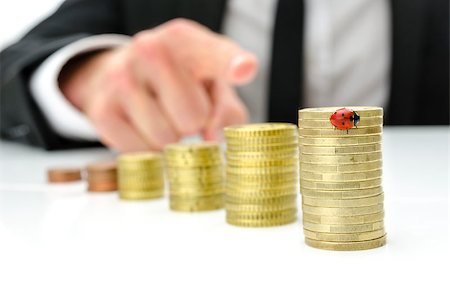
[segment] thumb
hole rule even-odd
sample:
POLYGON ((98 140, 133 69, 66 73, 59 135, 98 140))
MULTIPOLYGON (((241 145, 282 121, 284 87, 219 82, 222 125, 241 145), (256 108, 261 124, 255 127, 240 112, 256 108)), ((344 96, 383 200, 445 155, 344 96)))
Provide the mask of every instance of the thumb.
POLYGON ((215 81, 210 88, 210 95, 213 103, 212 108, 212 113, 208 123, 203 133, 204 140, 219 141, 223 139, 223 128, 230 125, 247 123, 248 119, 248 113, 247 109, 238 96, 233 88, 224 81, 215 81))

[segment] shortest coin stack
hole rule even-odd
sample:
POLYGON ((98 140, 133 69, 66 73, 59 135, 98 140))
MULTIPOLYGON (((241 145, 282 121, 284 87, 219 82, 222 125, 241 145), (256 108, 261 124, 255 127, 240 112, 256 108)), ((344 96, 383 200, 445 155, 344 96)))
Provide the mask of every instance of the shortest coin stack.
POLYGON ((215 143, 201 143, 197 144, 176 144, 170 145, 165 148, 165 159, 169 183, 170 203, 170 209, 178 211, 200 211, 213 210, 223 208, 224 203, 223 166, 223 158, 221 149, 219 145, 215 143))
POLYGON ((136 200, 160 198, 164 195, 164 180, 162 155, 157 153, 147 152, 140 152, 120 155, 118 161, 118 169, 119 195, 121 199, 136 200))
POLYGON ((48 182, 51 183, 64 183, 69 182, 80 181, 81 179, 81 169, 79 168, 51 168, 53 169, 49 169, 47 173, 48 177, 48 182))
POLYGON ((298 140, 297 125, 282 123, 265 123, 263 124, 254 124, 233 126, 225 128, 225 135, 227 143, 226 207, 228 224, 247 227, 264 227, 288 224, 295 221, 297 212, 296 201, 298 189, 298 140))
POLYGON ((89 164, 86 169, 87 173, 88 191, 95 192, 102 192, 117 191, 117 167, 115 161, 103 161, 89 164))

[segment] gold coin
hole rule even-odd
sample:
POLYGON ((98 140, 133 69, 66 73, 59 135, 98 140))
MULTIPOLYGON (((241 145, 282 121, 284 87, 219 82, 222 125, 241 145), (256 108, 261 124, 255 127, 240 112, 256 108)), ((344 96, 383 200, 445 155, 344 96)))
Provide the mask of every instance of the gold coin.
POLYGON ((347 173, 364 172, 374 170, 378 170, 382 168, 382 160, 376 160, 374 161, 366 162, 362 163, 348 164, 317 164, 299 162, 300 171, 320 172, 325 173, 347 173))
POLYGON ((233 182, 238 181, 236 182, 251 183, 260 183, 258 184, 269 182, 279 181, 281 182, 286 180, 290 181, 291 180, 298 180, 299 174, 298 176, 298 172, 294 171, 292 172, 283 173, 265 174, 259 175, 257 174, 247 175, 228 173, 226 176, 226 181, 233 182))
POLYGON ((381 178, 382 174, 382 169, 377 169, 379 170, 374 170, 370 171, 354 173, 320 173, 304 171, 301 171, 300 175, 303 179, 311 181, 325 181, 329 182, 348 181, 357 181, 368 180, 377 178, 381 178))
POLYGON ((223 202, 219 200, 213 201, 204 201, 186 202, 182 202, 171 200, 169 201, 170 209, 176 211, 194 212, 195 211, 208 211, 213 210, 222 209, 224 206, 223 202))
POLYGON ((279 226, 289 224, 297 221, 297 217, 293 215, 294 216, 277 219, 265 220, 258 220, 260 219, 254 220, 239 219, 231 218, 226 218, 227 223, 235 226, 246 227, 268 227, 279 226))
POLYGON ((237 152, 227 152, 226 157, 228 159, 234 159, 238 160, 245 159, 265 159, 263 160, 272 159, 277 159, 291 157, 298 157, 299 151, 297 146, 281 151, 282 150, 276 151, 269 151, 249 152, 245 151, 237 152))
POLYGON ((250 124, 229 126, 224 128, 224 133, 226 138, 256 137, 275 136, 288 136, 297 135, 297 126, 293 124, 287 123, 256 123, 254 124, 250 124))
POLYGON ((135 153, 130 153, 122 154, 118 157, 118 161, 119 163, 130 164, 146 164, 151 165, 155 164, 159 165, 160 164, 162 160, 162 156, 160 153, 152 152, 133 152, 135 153))
POLYGON ((282 196, 276 196, 264 198, 254 197, 246 198, 231 196, 227 194, 226 194, 225 198, 227 203, 232 204, 258 204, 275 205, 279 205, 288 204, 293 201, 297 201, 297 194, 294 194, 282 196))
POLYGON ((384 227, 383 229, 376 230, 367 232, 355 233, 342 234, 332 233, 327 233, 317 232, 311 231, 304 229, 304 233, 305 237, 310 239, 322 241, 339 242, 346 242, 365 241, 374 239, 379 238, 386 234, 384 227))
POLYGON ((163 181, 157 182, 148 183, 142 182, 137 183, 122 181, 119 180, 119 188, 125 190, 146 190, 159 189, 164 188, 164 183, 163 181))
MULTIPOLYGON (((298 177, 296 176, 291 176, 291 177, 284 179, 280 179, 268 180, 263 182, 264 188, 281 187, 286 186, 290 186, 295 185, 297 188, 298 182, 298 177)), ((259 188, 262 184, 262 182, 257 180, 246 180, 232 179, 228 178, 226 182, 226 185, 230 185, 230 187, 234 189, 239 188, 259 188)))
POLYGON ((241 212, 253 211, 258 212, 265 211, 269 212, 270 211, 280 211, 288 209, 295 209, 297 208, 297 204, 295 200, 291 200, 281 204, 252 204, 236 203, 232 203, 228 201, 226 203, 226 209, 230 211, 241 212))
POLYGON ((383 140, 381 134, 372 134, 374 135, 357 136, 345 137, 347 138, 338 137, 334 138, 330 137, 324 138, 314 137, 305 137, 299 136, 299 145, 304 146, 318 146, 322 147, 331 146, 333 147, 346 146, 365 145, 370 144, 379 143, 383 140))
POLYGON ((378 230, 384 228, 384 222, 380 221, 371 223, 360 224, 342 225, 336 225, 311 223, 307 221, 303 220, 303 227, 308 230, 316 232, 329 233, 343 234, 354 233, 368 232, 378 230))
POLYGON ((363 215, 377 213, 384 211, 384 205, 380 204, 371 206, 357 207, 323 207, 311 206, 302 204, 302 208, 303 212, 310 214, 328 216, 348 216, 363 215))
POLYGON ((323 199, 311 198, 306 196, 302 196, 302 200, 303 204, 311 206, 324 207, 359 207, 376 205, 384 202, 384 194, 382 193, 376 196, 354 199, 347 199, 343 200, 339 199, 323 199))
POLYGON ((384 212, 380 212, 371 214, 354 216, 327 216, 311 214, 303 212, 303 220, 310 222, 322 224, 359 224, 370 223, 383 220, 384 218, 384 212))
MULTIPOLYGON (((329 120, 332 114, 339 109, 344 107, 321 107, 322 108, 305 108, 298 111, 299 115, 299 119, 318 119, 329 120)), ((362 119, 366 117, 383 117, 383 109, 380 107, 358 106, 352 106, 350 107, 345 107, 346 108, 355 112, 359 115, 362 119)))
POLYGON ((297 189, 296 185, 289 186, 281 188, 277 188, 261 189, 257 188, 239 189, 235 189, 229 186, 231 185, 226 185, 226 194, 238 198, 268 198, 284 196, 292 195, 297 194, 297 189))
POLYGON ((177 168, 187 168, 201 166, 199 167, 212 166, 220 166, 224 163, 220 160, 214 159, 210 159, 201 161, 199 160, 180 160, 182 159, 175 161, 170 161, 166 160, 167 171, 168 170, 169 171, 173 168, 174 171, 177 168))
POLYGON ((231 143, 227 143, 227 148, 226 153, 231 154, 245 152, 255 153, 270 152, 283 152, 287 151, 298 150, 298 137, 293 137, 289 142, 285 142, 287 141, 271 144, 254 144, 250 143, 250 144, 246 143, 242 139, 243 144, 238 144, 236 145, 231 143))
POLYGON ((228 159, 226 164, 235 167, 255 168, 268 167, 275 167, 294 166, 298 166, 299 160, 295 157, 291 157, 293 158, 289 158, 278 160, 238 160, 240 161, 228 159))
POLYGON ((338 165, 347 164, 351 164, 368 162, 372 161, 381 160, 382 156, 381 150, 377 152, 360 154, 344 155, 338 155, 324 156, 314 155, 300 154, 300 160, 302 163, 323 164, 340 164, 338 165))
POLYGON ((302 189, 326 190, 355 190, 371 188, 377 187, 382 185, 382 178, 377 178, 375 179, 358 181, 344 182, 324 182, 310 181, 302 179, 300 181, 300 185, 302 189))
POLYGON ((238 167, 227 164, 226 170, 227 176, 228 174, 243 175, 265 175, 280 174, 293 172, 297 172, 298 170, 298 165, 283 166, 261 167, 238 167))
POLYGON ((199 143, 188 143, 180 144, 182 143, 172 144, 166 145, 164 149, 164 153, 171 154, 175 154, 175 155, 183 153, 189 155, 206 153, 207 154, 221 152, 220 144, 213 142, 201 142, 199 143))
POLYGON ((373 144, 359 146, 333 147, 326 147, 304 146, 300 146, 300 150, 301 154, 324 155, 347 155, 365 153, 369 153, 381 151, 382 147, 381 143, 377 143, 373 144))
POLYGON ((338 137, 345 138, 351 138, 355 136, 381 135, 382 131, 381 125, 376 127, 360 128, 352 128, 348 130, 332 129, 317 129, 305 128, 299 129, 299 137, 322 137, 324 138, 329 137, 334 138, 338 137))
POLYGON ((191 185, 189 184, 198 185, 202 185, 219 184, 217 183, 223 184, 224 180, 222 176, 214 176, 206 177, 208 176, 204 177, 192 177, 188 178, 188 177, 183 178, 175 177, 170 177, 168 178, 169 184, 178 185, 191 185))
POLYGON ((197 195, 202 196, 225 193, 223 187, 197 188, 188 189, 186 188, 180 189, 182 188, 176 188, 170 187, 169 190, 170 195, 181 196, 187 196, 191 195, 193 196, 197 195))
POLYGON ((121 199, 130 200, 134 200, 153 199, 160 198, 164 196, 164 191, 163 189, 157 190, 147 190, 149 191, 141 190, 125 190, 119 189, 119 196, 121 199))
MULTIPOLYGON (((331 123, 329 118, 327 119, 301 119, 300 117, 299 122, 299 128, 334 128, 334 127, 331 123)), ((361 118, 358 124, 358 128, 362 128, 375 126, 379 126, 383 125, 383 117, 376 116, 374 117, 365 117, 361 118)))
POLYGON ((345 242, 338 242, 322 241, 305 238, 305 243, 310 246, 316 248, 328 250, 343 251, 363 250, 377 248, 386 245, 386 235, 383 236, 372 240, 365 241, 345 242))
POLYGON ((301 188, 300 189, 301 194, 308 197, 312 198, 327 199, 343 199, 341 200, 350 199, 357 199, 361 198, 374 196, 383 193, 382 187, 373 187, 375 188, 360 189, 343 191, 329 190, 320 190, 301 188))

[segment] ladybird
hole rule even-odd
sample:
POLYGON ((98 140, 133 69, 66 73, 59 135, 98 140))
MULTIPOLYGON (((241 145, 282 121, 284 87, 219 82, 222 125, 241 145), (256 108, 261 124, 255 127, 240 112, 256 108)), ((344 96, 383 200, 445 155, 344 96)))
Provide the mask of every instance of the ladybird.
POLYGON ((357 124, 358 126, 360 120, 360 116, 354 111, 346 108, 342 108, 337 110, 330 116, 330 121, 332 125, 336 128, 340 130, 347 130, 347 134, 349 129, 356 127, 357 129, 357 124))

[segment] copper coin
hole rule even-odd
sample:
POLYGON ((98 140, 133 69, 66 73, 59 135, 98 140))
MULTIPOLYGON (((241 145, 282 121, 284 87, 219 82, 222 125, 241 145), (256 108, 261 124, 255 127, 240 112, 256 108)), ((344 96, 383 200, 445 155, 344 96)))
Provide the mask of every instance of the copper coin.
POLYGON ((77 181, 81 180, 81 169, 79 168, 51 168, 53 169, 48 169, 47 174, 49 184, 50 183, 60 183, 77 181))
POLYGON ((104 192, 115 191, 118 189, 118 185, 116 179, 115 181, 111 180, 112 181, 95 182, 89 181, 88 186, 88 191, 93 192, 104 192))
POLYGON ((116 161, 102 161, 89 164, 86 169, 87 173, 88 191, 97 192, 104 192, 113 191, 117 190, 118 186, 117 179, 117 166, 116 161))
POLYGON ((117 170, 117 165, 116 161, 111 161, 103 161, 92 163, 87 165, 86 169, 87 169, 88 174, 104 173, 111 172, 116 172, 117 170))

